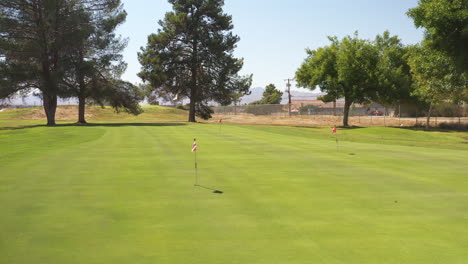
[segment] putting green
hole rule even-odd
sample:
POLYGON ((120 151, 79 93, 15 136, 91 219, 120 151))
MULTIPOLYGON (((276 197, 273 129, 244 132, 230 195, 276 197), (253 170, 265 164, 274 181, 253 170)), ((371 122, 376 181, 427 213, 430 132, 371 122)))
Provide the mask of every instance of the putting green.
POLYGON ((467 133, 425 132, 391 128, 370 128, 339 130, 339 152, 329 128, 307 128, 250 126, 195 124, 138 124, 14 128, 0 129, 0 263, 281 263, 422 263, 466 263, 468 257, 468 148, 467 133), (194 187, 194 154, 190 152, 193 138, 197 138, 200 185, 208 188, 194 187), (224 194, 216 194, 210 189, 221 190, 224 194))

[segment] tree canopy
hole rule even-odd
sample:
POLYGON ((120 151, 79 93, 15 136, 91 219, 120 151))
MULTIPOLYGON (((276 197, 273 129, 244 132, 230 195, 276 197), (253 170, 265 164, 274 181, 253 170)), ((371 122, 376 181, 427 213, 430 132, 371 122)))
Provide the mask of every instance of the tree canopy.
POLYGON ((188 97, 190 101, 189 122, 195 122, 196 110, 202 111, 211 100, 226 105, 235 100, 235 92, 247 94, 251 85, 251 76, 239 76, 238 73, 243 65, 243 60, 234 58, 233 53, 239 38, 231 32, 233 28, 231 16, 223 13, 224 0, 169 0, 173 7, 173 11, 166 13, 165 18, 159 22, 160 28, 156 34, 151 34, 148 38, 148 44, 138 55, 142 68, 139 76, 145 81, 149 82, 155 90, 162 90, 180 98, 188 97))
POLYGON ((459 103, 462 101, 468 102, 468 79, 466 73, 461 73, 456 70, 452 59, 443 52, 422 44, 411 47, 411 54, 409 59, 413 80, 414 94, 429 104, 429 109, 427 115, 427 122, 426 127, 429 128, 429 122, 433 106, 445 101, 450 101, 454 103, 459 103))
POLYGON ((373 99, 379 103, 386 106, 394 105, 398 103, 407 103, 415 101, 411 94, 412 92, 410 67, 408 64, 409 49, 402 44, 400 39, 396 35, 391 37, 390 32, 386 31, 381 35, 377 35, 373 43, 378 52, 377 65, 373 72, 376 78, 376 95, 373 99))
POLYGON ((458 70, 463 72, 468 73, 468 1, 464 0, 419 0, 419 5, 411 9, 406 13, 414 20, 414 24, 418 27, 425 28, 425 40, 429 46, 444 53, 453 59, 456 65, 458 70))
POLYGON ((353 36, 347 36, 340 40, 335 37, 328 37, 332 44, 315 50, 307 50, 308 56, 300 68, 296 71, 296 78, 298 86, 308 88, 314 90, 317 86, 324 92, 330 93, 337 97, 344 97, 345 101, 344 112, 343 125, 348 126, 348 119, 350 106, 354 103, 361 103, 368 102, 371 98, 375 97, 375 76, 371 74, 375 68, 377 63, 377 52, 370 42, 359 38, 356 32, 353 36))
POLYGON ((66 71, 65 56, 72 46, 77 28, 74 2, 63 0, 37 1, 28 1, 13 0, 0 2, 0 53, 2 57, 0 61, 3 84, 0 88, 0 97, 5 98, 19 91, 25 92, 32 89, 40 89, 48 125, 55 125, 55 115, 58 93, 61 88, 60 81, 66 71))
POLYGON ((0 98, 6 98, 18 92, 26 93, 39 88, 47 118, 47 125, 55 125, 55 115, 58 97, 81 96, 83 92, 93 89, 94 95, 100 102, 114 100, 111 104, 120 107, 130 107, 129 111, 134 112, 137 105, 135 89, 129 89, 129 83, 124 85, 118 78, 109 78, 112 74, 110 69, 115 67, 120 55, 118 47, 120 43, 114 32, 116 26, 125 20, 125 13, 121 8, 120 0, 98 0, 94 1, 80 0, 11 0, 0 2, 0 98), (108 90, 101 93, 96 93, 103 87, 108 90), (125 98, 123 91, 132 92, 125 98), (103 79, 110 80, 103 85, 103 79))
POLYGON ((78 123, 86 123, 85 116, 85 104, 88 101, 102 105, 107 104, 118 107, 115 108, 118 112, 122 110, 133 114, 138 114, 142 111, 138 103, 142 98, 137 87, 120 80, 120 76, 126 68, 126 64, 123 60, 122 51, 126 47, 127 41, 122 39, 114 33, 118 26, 125 22, 126 14, 119 1, 109 1, 101 6, 92 8, 86 4, 79 7, 76 12, 81 12, 80 19, 82 23, 77 23, 79 33, 74 36, 75 39, 73 48, 66 55, 69 68, 64 77, 63 81, 67 89, 59 93, 63 97, 73 97, 78 98, 79 104, 78 123))
POLYGON ((296 78, 299 86, 314 90, 317 86, 328 95, 321 98, 326 101, 333 101, 340 98, 345 98, 343 125, 348 126, 348 118, 350 106, 354 103, 366 103, 373 101, 386 105, 393 105, 397 103, 415 101, 411 95, 412 91, 410 68, 408 64, 408 50, 396 36, 392 36, 386 30, 382 35, 378 35, 374 41, 359 39, 357 33, 353 36, 347 36, 340 40, 335 37, 329 37, 330 45, 313 50, 307 49, 308 56, 296 73, 296 78))
POLYGON ((270 84, 265 87, 265 92, 264 90, 262 99, 251 103, 251 104, 255 105, 256 104, 280 104, 282 99, 283 92, 280 91, 275 88, 277 87, 273 84, 270 84))

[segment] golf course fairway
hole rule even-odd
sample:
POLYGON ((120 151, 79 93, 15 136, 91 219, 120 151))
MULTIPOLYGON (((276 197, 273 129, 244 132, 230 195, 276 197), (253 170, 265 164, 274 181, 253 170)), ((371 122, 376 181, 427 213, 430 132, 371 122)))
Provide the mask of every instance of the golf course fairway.
POLYGON ((69 264, 76 263, 217 263, 282 263, 431 264, 465 264, 468 259, 468 132, 432 132, 395 128, 338 129, 338 146, 330 128, 311 128, 233 125, 170 123, 105 123, 81 126, 63 124, 56 127, 35 126, 15 127, 5 125, 0 131, 0 263, 10 264, 25 263, 69 264), (191 150, 194 137, 198 144, 197 157, 200 186, 195 186, 194 154, 191 150))

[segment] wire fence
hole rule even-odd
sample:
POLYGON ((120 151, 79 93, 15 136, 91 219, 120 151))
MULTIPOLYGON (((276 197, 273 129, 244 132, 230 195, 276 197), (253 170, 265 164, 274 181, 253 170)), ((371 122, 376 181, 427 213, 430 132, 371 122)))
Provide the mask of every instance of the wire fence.
MULTIPOLYGON (((329 104, 313 105, 315 104, 258 105, 228 106, 218 106, 212 107, 215 118, 223 119, 233 123, 261 124, 308 125, 312 126, 337 125, 343 124, 344 103, 338 102, 333 107, 329 104)), ((384 107, 378 104, 362 105, 351 105, 349 112, 349 124, 357 126, 422 126, 426 124, 427 120, 427 113, 419 109, 413 107, 405 106, 384 107)), ((431 114, 430 122, 430 126, 436 127, 445 125, 452 126, 468 126, 468 106, 458 105, 446 104, 441 106, 435 107, 431 114)))

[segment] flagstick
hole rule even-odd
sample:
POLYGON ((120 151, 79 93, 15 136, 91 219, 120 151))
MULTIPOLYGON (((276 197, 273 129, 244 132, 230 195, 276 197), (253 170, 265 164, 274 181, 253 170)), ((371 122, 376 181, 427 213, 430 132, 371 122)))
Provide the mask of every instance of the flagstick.
POLYGON ((194 142, 192 148, 192 152, 196 152, 193 154, 195 154, 194 159, 195 157, 195 165, 194 163, 195 167, 195 185, 193 186, 198 186, 198 176, 197 159, 197 146, 196 139, 194 139, 194 142))
POLYGON ((195 171, 196 181, 195 186, 198 186, 198 178, 197 163, 197 151, 195 151, 195 171))
POLYGON ((336 145, 337 151, 338 153, 339 149, 338 144, 339 146, 338 141, 338 137, 336 133, 335 132, 336 140, 336 145))

